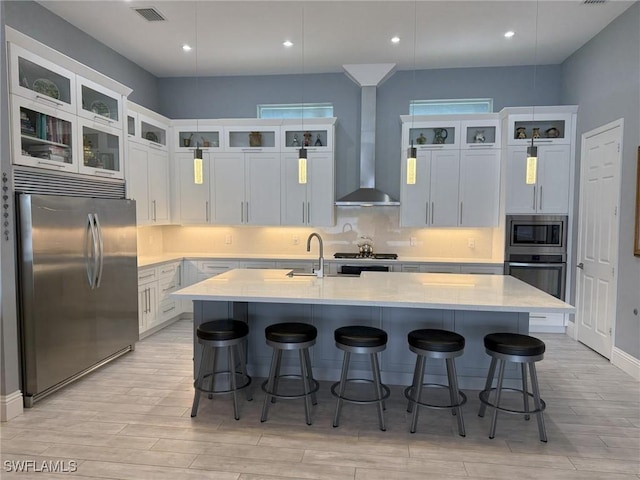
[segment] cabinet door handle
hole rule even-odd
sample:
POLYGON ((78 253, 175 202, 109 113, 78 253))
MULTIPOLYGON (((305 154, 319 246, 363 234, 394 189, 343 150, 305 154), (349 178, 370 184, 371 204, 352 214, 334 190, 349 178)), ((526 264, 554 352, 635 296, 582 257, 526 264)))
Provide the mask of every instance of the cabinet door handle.
POLYGON ((36 95, 36 99, 42 102, 49 103, 54 105, 58 107, 64 106, 64 102, 58 102, 48 96, 36 95))
POLYGON ((59 168, 65 168, 66 164, 51 163, 49 162, 39 161, 36 163, 43 165, 51 166, 59 168))
POLYGON ((533 201, 532 208, 535 212, 536 208, 536 187, 534 184, 533 191, 533 201))
POLYGON ((463 210, 463 202, 460 202, 460 216, 459 223, 462 224, 463 210))
POLYGON ((205 204, 205 216, 207 224, 210 220, 209 209, 209 201, 206 201, 205 204))
POLYGON ((241 223, 244 223, 244 203, 242 200, 241 205, 241 223))
POLYGON ((541 184, 539 192, 539 210, 542 211, 543 207, 543 194, 542 196, 543 191, 542 188, 543 188, 541 184))
POLYGON ((425 220, 425 224, 429 225, 429 202, 426 202, 426 207, 425 220))
POLYGON ((311 224, 310 213, 310 202, 307 202, 307 223, 311 224))
POLYGON ((113 120, 107 117, 105 117, 101 115, 95 115, 93 116, 94 122, 96 121, 100 123, 103 123, 109 125, 116 122, 113 120))
POLYGON ((156 200, 152 200, 153 212, 153 221, 155 221, 157 220, 156 207, 156 200))
POLYGON ((305 203, 303 200, 302 205, 302 222, 303 224, 306 223, 305 220, 305 203))
POLYGON ((105 170, 97 170, 93 173, 96 175, 111 176, 112 176, 116 174, 116 172, 115 171, 105 170))
POLYGON ((249 203, 247 200, 246 205, 246 223, 249 223, 249 203))
POLYGON ((434 208, 435 202, 432 202, 431 205, 431 224, 434 224, 434 208))

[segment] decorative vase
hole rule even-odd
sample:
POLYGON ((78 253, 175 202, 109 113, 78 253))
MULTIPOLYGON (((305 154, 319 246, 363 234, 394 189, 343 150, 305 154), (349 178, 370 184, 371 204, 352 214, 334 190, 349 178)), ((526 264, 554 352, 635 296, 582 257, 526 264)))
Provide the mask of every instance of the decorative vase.
POLYGON ((258 147, 262 146, 262 134, 258 131, 253 131, 249 133, 249 143, 250 147, 258 147))

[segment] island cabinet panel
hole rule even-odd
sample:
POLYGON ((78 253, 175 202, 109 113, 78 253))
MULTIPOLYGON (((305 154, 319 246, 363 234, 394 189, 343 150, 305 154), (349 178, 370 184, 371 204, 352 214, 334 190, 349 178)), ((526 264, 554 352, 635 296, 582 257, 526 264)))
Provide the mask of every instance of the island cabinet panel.
MULTIPOLYGON (((454 320, 453 311, 416 309, 403 309, 401 313, 393 309, 383 308, 381 312, 382 318, 382 329, 388 333, 388 342, 387 349, 381 354, 381 369, 387 373, 383 381, 393 384, 400 383, 395 381, 403 378, 403 374, 412 373, 415 366, 416 355, 409 351, 407 336, 410 331, 418 329, 437 329, 454 330, 454 320)), ((442 360, 427 359, 426 369, 430 373, 436 372, 446 376, 446 371, 442 360)))

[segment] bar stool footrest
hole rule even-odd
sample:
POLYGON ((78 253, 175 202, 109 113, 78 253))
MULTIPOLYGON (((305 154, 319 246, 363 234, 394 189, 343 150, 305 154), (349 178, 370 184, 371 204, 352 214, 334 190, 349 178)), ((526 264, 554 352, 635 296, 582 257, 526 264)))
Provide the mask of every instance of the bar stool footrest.
MULTIPOLYGON (((380 385, 383 391, 382 398, 378 399, 356 399, 349 397, 345 396, 341 396, 336 392, 336 388, 340 385, 339 381, 332 384, 331 388, 331 392, 333 396, 342 400, 343 401, 356 404, 371 404, 380 402, 390 397, 390 390, 388 386, 384 384, 380 385)), ((352 378, 350 379, 346 379, 345 383, 353 382, 358 383, 375 383, 375 381, 371 379, 352 378)))
MULTIPOLYGON (((431 404, 424 402, 419 402, 412 397, 413 389, 413 385, 412 385, 405 388, 404 393, 405 398, 414 404, 433 409, 449 409, 458 408, 464 405, 467 401, 467 397, 462 391, 458 391, 459 397, 459 402, 455 404, 441 405, 431 404)), ((423 383, 420 387, 430 387, 441 388, 449 390, 449 386, 443 384, 429 383, 423 383)))
MULTIPOLYGON (((274 393, 267 391, 268 379, 264 381, 261 385, 261 389, 267 394, 274 398, 282 399, 286 400, 291 399, 303 398, 309 395, 316 393, 319 389, 320 386, 318 381, 313 378, 309 380, 311 385, 311 390, 307 393, 303 392, 299 394, 282 394, 274 393)), ((290 374, 285 375, 279 375, 276 379, 287 378, 296 378, 300 379, 304 378, 300 375, 290 374)))
MULTIPOLYGON (((546 408, 546 402, 540 397, 540 408, 526 411, 522 410, 511 409, 504 407, 497 406, 489 401, 489 399, 491 392, 496 390, 496 388, 492 388, 487 390, 482 390, 479 394, 480 402, 488 406, 509 414, 516 414, 529 415, 543 412, 546 408)), ((503 387, 501 391, 509 391, 518 393, 521 395, 525 394, 522 390, 503 387)), ((527 391, 527 396, 535 400, 535 398, 533 394, 527 391)))
MULTIPOLYGON (((220 390, 218 389, 208 389, 197 386, 197 379, 194 383, 194 389, 202 393, 212 395, 219 395, 233 393, 234 391, 233 389, 220 390)), ((239 391, 251 385, 252 381, 251 376, 242 374, 241 372, 235 372, 235 375, 241 379, 245 379, 245 382, 241 385, 237 385, 235 391, 239 391)), ((222 371, 218 372, 205 374, 202 380, 202 383, 205 383, 205 379, 210 378, 214 375, 217 376, 221 375, 225 375, 230 376, 230 371, 222 371)))

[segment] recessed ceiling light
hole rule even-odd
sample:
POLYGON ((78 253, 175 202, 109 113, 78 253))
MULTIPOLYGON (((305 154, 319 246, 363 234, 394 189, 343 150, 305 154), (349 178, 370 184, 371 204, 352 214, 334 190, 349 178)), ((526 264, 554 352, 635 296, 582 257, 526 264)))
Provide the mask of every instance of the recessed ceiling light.
POLYGON ((391 42, 396 44, 400 42, 400 38, 397 36, 395 36, 391 38, 391 42))
POLYGON ((507 38, 512 38, 515 34, 515 32, 513 31, 507 31, 506 33, 505 31, 504 37, 507 38))
POLYGON ((293 42, 289 41, 291 40, 287 40, 283 42, 283 45, 288 48, 289 48, 293 46, 293 42))
POLYGON ((183 51, 188 52, 192 50, 192 47, 190 45, 186 44, 182 45, 182 47, 183 51))

